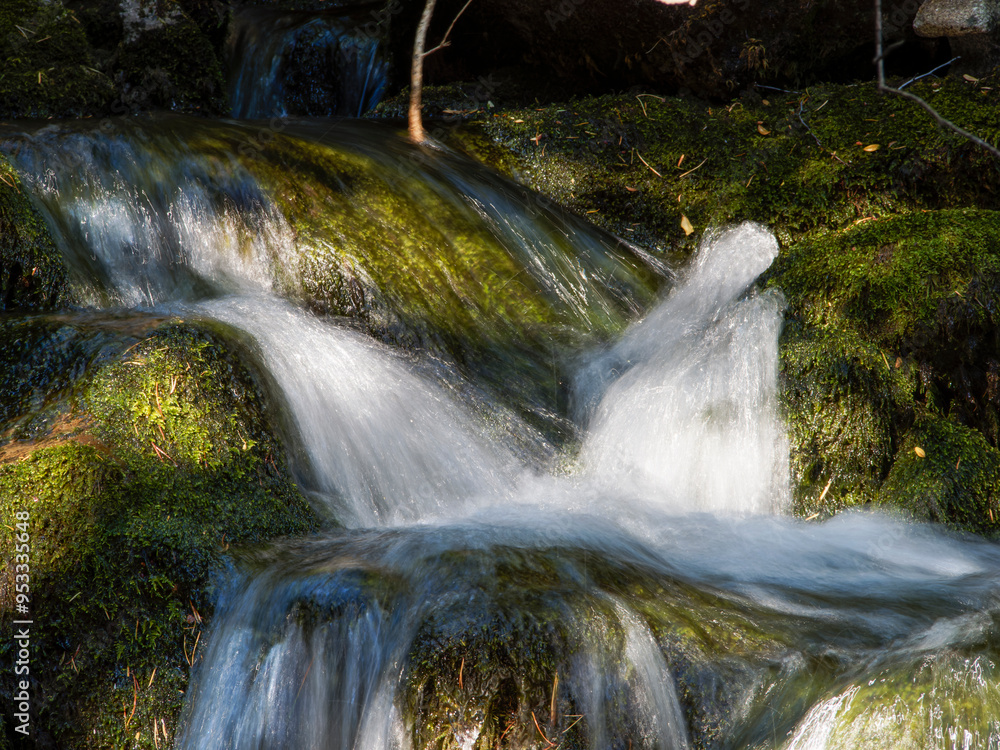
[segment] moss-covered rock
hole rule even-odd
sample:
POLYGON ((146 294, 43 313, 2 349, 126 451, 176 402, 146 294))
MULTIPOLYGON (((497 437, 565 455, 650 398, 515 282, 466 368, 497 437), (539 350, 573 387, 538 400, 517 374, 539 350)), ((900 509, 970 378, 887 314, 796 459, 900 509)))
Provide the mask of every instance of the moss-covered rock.
MULTIPOLYGON (((939 129, 931 118, 910 102, 877 92, 871 83, 852 86, 820 85, 798 94, 750 95, 721 106, 693 99, 637 94, 582 99, 541 108, 525 108, 494 115, 479 109, 467 124, 446 130, 449 141, 552 199, 626 238, 665 252, 692 252, 702 229, 747 219, 769 225, 786 245, 814 230, 842 229, 859 220, 889 216, 903 210, 974 207, 1000 208, 1000 168, 991 156, 960 137, 939 129), (697 233, 687 237, 681 226, 681 216, 687 216, 697 233)), ((930 101, 944 116, 994 142, 1000 137, 1000 122, 991 75, 974 84, 966 81, 920 82, 909 87, 930 101)))
POLYGON ((41 216, 32 205, 18 175, 4 158, 0 155, 0 311, 14 309, 51 307, 70 301, 66 269, 41 216))
POLYGON ((892 368, 879 347, 850 331, 824 331, 794 322, 787 324, 781 340, 781 393, 791 449, 791 473, 796 512, 805 515, 826 514, 873 501, 893 462, 898 431, 911 418, 915 384, 911 369, 892 368))
POLYGON ((879 492, 879 502, 906 509, 918 518, 945 523, 963 529, 994 534, 1000 526, 1000 452, 988 442, 980 432, 944 418, 927 416, 919 419, 903 440, 889 475, 879 492))
MULTIPOLYGON (((769 282, 780 286, 788 296, 791 324, 784 335, 783 368, 801 508, 815 512, 818 486, 824 485, 827 509, 877 498, 919 509, 919 515, 981 531, 1000 529, 986 509, 996 480, 971 471, 950 484, 949 497, 938 510, 914 498, 916 484, 907 491, 902 477, 917 478, 905 468, 910 460, 901 446, 919 439, 920 431, 904 439, 917 413, 949 415, 954 432, 964 430, 992 451, 996 448, 997 411, 996 374, 1000 369, 1000 347, 996 317, 1000 255, 1000 213, 964 209, 912 212, 866 222, 840 231, 819 232, 789 247, 777 262, 769 282), (882 494, 875 492, 890 472, 901 473, 882 494), (900 503, 908 491, 913 502, 900 503)), ((956 444, 947 450, 953 465, 958 457, 956 444)), ((974 464, 989 460, 984 452, 974 464)))
POLYGON ((981 653, 949 652, 928 656, 907 668, 899 666, 885 669, 864 682, 856 682, 818 704, 797 730, 789 747, 808 747, 818 740, 831 750, 851 750, 862 747, 874 750, 922 750, 952 745, 987 748, 996 744, 998 733, 997 715, 1000 710, 1000 679, 995 626, 992 647, 981 653))
POLYGON ((121 92, 115 114, 120 114, 131 109, 165 109, 220 114, 228 109, 221 63, 211 42, 197 25, 177 6, 172 5, 168 11, 157 14, 156 5, 145 0, 122 0, 122 13, 126 20, 123 38, 111 63, 114 78, 121 92))
POLYGON ((0 11, 0 70, 0 118, 80 116, 103 110, 109 103, 113 94, 113 86, 108 76, 97 70, 84 30, 72 12, 65 9, 61 2, 41 2, 37 0, 8 0, 0 11))
MULTIPOLYGON (((29 546, 30 586, 26 614, 33 617, 31 679, 33 722, 37 747, 71 747, 86 739, 88 747, 154 746, 173 736, 191 666, 197 661, 202 630, 211 613, 210 575, 232 545, 263 542, 279 535, 304 533, 320 523, 289 477, 281 449, 264 420, 265 396, 251 372, 234 353, 233 340, 222 332, 185 324, 146 322, 155 328, 67 347, 61 362, 35 361, 37 368, 72 364, 77 378, 36 376, 34 382, 49 390, 40 407, 50 414, 47 431, 36 430, 32 441, 10 440, 0 450, 0 536, 7 551, 0 592, 5 609, 15 607, 14 539, 25 533, 29 546)), ((49 319, 36 323, 48 329, 41 338, 92 336, 81 326, 49 319)), ((30 335, 7 326, 4 348, 30 335)))

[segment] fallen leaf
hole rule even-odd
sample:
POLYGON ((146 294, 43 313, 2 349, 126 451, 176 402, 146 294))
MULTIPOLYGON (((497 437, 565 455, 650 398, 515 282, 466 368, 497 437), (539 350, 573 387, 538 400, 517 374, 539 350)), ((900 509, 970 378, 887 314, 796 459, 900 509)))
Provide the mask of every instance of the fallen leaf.
POLYGON ((872 152, 876 151, 880 148, 879 144, 871 144, 863 147, 864 152, 872 152))
POLYGON ((918 457, 923 458, 927 455, 926 454, 925 452, 921 447, 917 446, 918 447, 914 447, 914 452, 918 457))
POLYGON ((625 186, 627 191, 632 192, 637 192, 638 189, 633 187, 627 186, 625 186))
POLYGON ((757 129, 760 134, 765 136, 769 135, 770 131, 763 127, 763 125, 759 124, 758 123, 757 129))
POLYGON ((770 106, 770 102, 768 100, 764 99, 763 98, 762 103, 765 106, 770 106))
POLYGON ((514 122, 516 124, 522 123, 525 121, 522 119, 515 119, 514 122))
POLYGON ((963 74, 963 79, 969 82, 973 83, 978 82, 979 79, 976 78, 968 74, 963 74))
POLYGON ((682 228, 687 236, 694 232, 694 228, 689 219, 684 215, 682 215, 680 223, 681 228, 682 228))

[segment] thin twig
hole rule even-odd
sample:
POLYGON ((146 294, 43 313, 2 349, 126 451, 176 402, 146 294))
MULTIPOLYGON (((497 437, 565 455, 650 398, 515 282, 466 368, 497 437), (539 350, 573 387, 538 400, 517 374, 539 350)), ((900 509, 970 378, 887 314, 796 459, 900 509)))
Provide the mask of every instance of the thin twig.
POLYGON ((763 85, 754 83, 754 87, 759 88, 767 89, 787 93, 796 94, 800 94, 803 92, 787 90, 771 86, 763 85))
MULTIPOLYGON (((847 163, 836 154, 836 152, 826 148, 804 120, 802 114, 804 108, 805 100, 800 102, 800 107, 798 113, 798 117, 803 126, 816 142, 818 147, 827 152, 830 153, 831 157, 846 165, 847 163)), ((820 108, 826 104, 825 102, 820 108)))
POLYGON ((662 178, 662 175, 656 170, 648 164, 638 152, 636 152, 638 156, 642 163, 648 167, 653 173, 662 178))
POLYGON ((908 81, 898 87, 899 91, 903 89, 907 86, 916 81, 933 74, 939 70, 950 65, 960 59, 960 56, 957 56, 948 61, 919 76, 912 78, 908 81))
POLYGON ((689 170, 678 176, 678 179, 682 178, 692 173, 698 169, 702 166, 707 162, 707 157, 700 163, 695 167, 689 170))
POLYGON ((916 103, 928 112, 940 126, 948 128, 983 148, 996 157, 1000 159, 1000 150, 973 134, 940 115, 932 106, 919 96, 888 86, 885 81, 884 66, 884 57, 895 47, 891 46, 888 50, 883 51, 882 24, 882 9, 881 0, 875 0, 876 54, 874 61, 876 65, 877 75, 877 87, 880 92, 887 93, 893 93, 916 103))
POLYGON ((469 6, 473 0, 468 0, 452 21, 445 33, 440 43, 435 47, 422 53, 423 58, 438 50, 451 45, 448 38, 455 24, 459 18, 469 6))

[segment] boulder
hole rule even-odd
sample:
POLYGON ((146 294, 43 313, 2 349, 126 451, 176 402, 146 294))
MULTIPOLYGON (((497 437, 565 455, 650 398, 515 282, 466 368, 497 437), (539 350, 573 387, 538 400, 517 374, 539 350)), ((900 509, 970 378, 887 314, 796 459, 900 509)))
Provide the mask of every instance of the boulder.
MULTIPOLYGON (((101 747, 131 742, 139 731, 153 747, 154 721, 162 739, 174 736, 190 670, 199 662, 198 641, 212 614, 211 578, 237 547, 316 529, 321 523, 290 478, 282 448, 264 418, 267 397, 233 337, 224 330, 143 315, 131 317, 82 313, 15 318, 0 321, 0 524, 4 566, 0 579, 0 602, 6 611, 14 608, 14 534, 26 533, 30 543, 31 685, 34 748, 101 747)), ((11 701, 13 681, 4 681, 3 700, 11 701)))
POLYGON ((1000 43, 997 33, 1000 22, 1000 4, 994 0, 928 0, 921 5, 913 22, 913 28, 917 35, 927 38, 944 37, 948 39, 953 53, 961 57, 958 68, 979 74, 987 71, 999 62, 998 47, 1000 43))

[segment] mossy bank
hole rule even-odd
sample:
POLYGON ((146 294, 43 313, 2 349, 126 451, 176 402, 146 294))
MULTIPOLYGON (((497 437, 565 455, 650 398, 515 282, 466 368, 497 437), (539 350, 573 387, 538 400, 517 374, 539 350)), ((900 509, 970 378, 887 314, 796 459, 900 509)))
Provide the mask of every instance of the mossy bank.
MULTIPOLYGON (((989 534, 1000 531, 1000 493, 994 457, 998 441, 997 383, 1000 352, 996 324, 1000 166, 991 155, 962 138, 938 128, 928 115, 911 103, 876 91, 873 84, 819 86, 800 92, 759 91, 723 106, 686 99, 631 93, 495 114, 480 106, 438 123, 438 136, 614 232, 682 265, 706 228, 747 220, 762 222, 776 232, 783 250, 762 283, 782 289, 788 301, 781 359, 785 411, 791 438, 796 511, 812 517, 874 502, 901 505, 917 515, 989 534), (899 462, 923 458, 936 457, 935 479, 926 481, 919 500, 888 479, 899 462), (936 421, 950 426, 917 434, 910 429, 936 421), (937 442, 943 434, 967 436, 937 442)), ((943 114, 992 142, 1000 137, 994 73, 979 79, 924 80, 910 86, 943 114)))
MULTIPOLYGON (((24 615, 33 620, 30 676, 34 738, 37 747, 157 747, 174 735, 191 668, 197 663, 212 610, 211 579, 234 547, 312 531, 322 524, 289 477, 282 449, 264 419, 267 399, 254 372, 234 352, 239 350, 231 334, 217 328, 153 318, 145 322, 79 314, 2 320, 5 425, 0 456, 0 536, 7 554, 0 590, 5 609, 15 607, 14 539, 27 535, 30 576, 24 615)), ((3 644, 8 659, 13 645, 3 644)))

